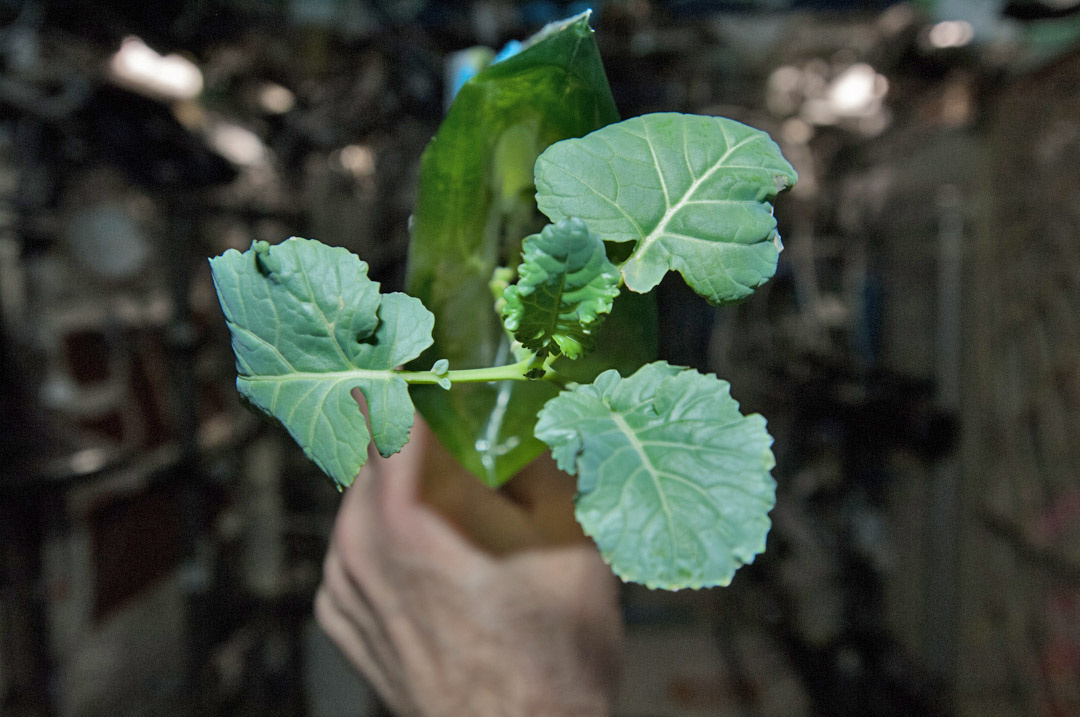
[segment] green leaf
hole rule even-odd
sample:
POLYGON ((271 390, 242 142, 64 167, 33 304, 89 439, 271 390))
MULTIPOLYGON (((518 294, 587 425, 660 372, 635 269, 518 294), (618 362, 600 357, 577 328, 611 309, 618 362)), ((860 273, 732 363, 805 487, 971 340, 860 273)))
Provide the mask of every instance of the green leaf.
POLYGON ((620 578, 664 589, 696 588, 729 584, 736 569, 763 551, 770 524, 768 514, 775 502, 775 484, 769 473, 774 464, 764 420, 760 415, 742 416, 725 380, 655 361, 624 380, 614 371, 603 372, 593 384, 580 386, 549 401, 541 411, 535 432, 549 445, 560 468, 579 477, 576 516, 620 578))
POLYGON ((279 419, 308 456, 340 486, 348 486, 366 459, 370 439, 384 457, 396 452, 407 442, 415 412, 404 380, 395 375, 394 368, 417 357, 431 343, 432 315, 418 300, 399 293, 380 295, 378 284, 367 277, 367 265, 349 251, 294 237, 274 247, 260 241, 243 253, 233 250, 211 260, 213 278, 232 337, 238 372, 238 391, 261 410, 279 419), (370 430, 350 392, 355 387, 363 392, 369 409, 370 430))
POLYGON ((548 148, 538 159, 535 170, 538 207, 554 222, 569 216, 581 217, 606 242, 635 242, 633 253, 621 268, 626 287, 644 293, 655 287, 669 270, 677 270, 696 292, 715 305, 743 299, 775 273, 778 255, 782 247, 770 203, 774 195, 796 182, 796 173, 766 133, 725 118, 657 112, 604 127, 583 138, 560 142, 548 148))
MULTIPOLYGON (((456 370, 490 366, 514 360, 489 286, 496 266, 515 267, 523 238, 547 224, 534 208, 533 166, 539 153, 555 140, 581 136, 618 118, 587 14, 547 28, 515 55, 487 67, 463 85, 434 139, 424 152, 413 224, 406 289, 437 315, 433 349, 415 366, 426 368, 437 358, 447 358, 456 370)), ((503 483, 544 449, 531 434, 538 409, 558 391, 546 382, 506 382, 496 385, 480 384, 458 385, 450 393, 431 386, 416 386, 412 394, 417 406, 440 439, 459 462, 492 486, 503 483)))
POLYGON ((614 297, 619 293, 619 273, 607 258, 603 242, 580 220, 572 218, 545 227, 542 232, 524 239, 518 283, 504 291, 506 303, 503 309, 504 325, 524 347, 542 357, 554 352, 575 360, 593 348, 593 330, 611 310, 614 297))

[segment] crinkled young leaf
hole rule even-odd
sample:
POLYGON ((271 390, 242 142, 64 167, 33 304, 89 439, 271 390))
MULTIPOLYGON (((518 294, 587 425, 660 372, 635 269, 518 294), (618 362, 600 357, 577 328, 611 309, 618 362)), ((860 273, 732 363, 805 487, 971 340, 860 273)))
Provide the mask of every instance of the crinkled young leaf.
POLYGON ((729 584, 736 569, 763 551, 770 524, 768 514, 775 502, 775 484, 770 474, 774 461, 764 420, 760 415, 742 416, 725 380, 655 361, 624 380, 614 371, 603 372, 592 384, 565 391, 547 403, 540 413, 535 434, 549 445, 560 468, 579 477, 576 515, 585 532, 594 539, 604 558, 622 579, 664 589, 697 588, 729 584))
POLYGON ((737 122, 717 117, 658 112, 609 125, 579 139, 569 139, 550 146, 539 158, 534 169, 538 206, 553 222, 569 216, 581 217, 605 242, 637 242, 631 257, 621 268, 626 286, 636 292, 646 292, 655 287, 669 270, 677 270, 696 292, 715 305, 743 299, 775 273, 778 255, 782 247, 770 201, 775 195, 797 181, 796 173, 767 134, 737 122))
POLYGON ((345 249, 328 247, 316 241, 293 238, 273 247, 261 241, 243 253, 233 250, 211 260, 213 278, 232 337, 238 372, 237 385, 239 392, 266 413, 280 420, 307 455, 340 486, 348 486, 365 461, 371 438, 384 457, 396 452, 407 442, 415 413, 405 382, 392 370, 417 356, 430 345, 433 317, 418 300, 400 293, 379 294, 379 284, 367 278, 367 265, 345 249), (371 431, 349 391, 360 387, 369 408, 371 431))
MULTIPOLYGON (((539 230, 546 223, 534 207, 533 167, 538 154, 555 140, 580 136, 619 119, 590 24, 588 12, 549 26, 526 42, 519 53, 486 67, 463 85, 422 159, 412 233, 406 290, 437 315, 434 348, 414 368, 427 368, 435 358, 447 358, 456 369, 476 368, 514 361, 489 285, 496 266, 515 264, 522 238, 539 230)), ((530 382, 458 384, 449 393, 432 386, 414 386, 413 400, 444 446, 469 470, 494 487, 504 482, 545 449, 531 434, 538 409, 557 392, 550 382, 530 382)), ((617 358, 633 353, 640 363, 653 355, 654 348, 626 341, 617 358)), ((638 323, 654 323, 652 316, 642 315, 638 323)), ((597 359, 606 354, 598 343, 597 359)))
POLYGON ((593 348, 595 329, 611 310, 614 297, 618 295, 619 274, 617 269, 607 258, 604 244, 580 219, 570 218, 544 228, 541 233, 527 237, 522 244, 522 262, 519 267, 519 281, 503 293, 506 302, 502 312, 505 326, 524 347, 542 357, 554 352, 575 360, 593 348))

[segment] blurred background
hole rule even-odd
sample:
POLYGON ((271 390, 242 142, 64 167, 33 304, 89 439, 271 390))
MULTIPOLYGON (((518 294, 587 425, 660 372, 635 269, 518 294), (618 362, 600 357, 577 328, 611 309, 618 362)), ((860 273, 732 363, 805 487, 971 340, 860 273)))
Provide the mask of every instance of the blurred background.
MULTIPOLYGON (((745 409, 766 414, 776 440, 778 500, 767 551, 726 589, 668 594, 627 586, 622 594, 629 639, 618 715, 1078 715, 1080 701, 1080 0, 596 0, 592 22, 622 117, 666 109, 729 116, 772 133, 802 178, 776 209, 786 246, 776 278, 741 306, 712 310, 675 280, 662 285, 664 358, 728 377, 745 409)), ((477 45, 499 47, 586 7, 564 2, 381 0, 165 0, 155 3, 0 0, 0 715, 378 715, 382 709, 312 622, 311 604, 339 495, 280 430, 243 409, 235 393, 233 359, 205 260, 227 248, 299 234, 349 248, 367 261, 385 289, 400 288, 420 153, 444 112, 455 54, 477 45)))

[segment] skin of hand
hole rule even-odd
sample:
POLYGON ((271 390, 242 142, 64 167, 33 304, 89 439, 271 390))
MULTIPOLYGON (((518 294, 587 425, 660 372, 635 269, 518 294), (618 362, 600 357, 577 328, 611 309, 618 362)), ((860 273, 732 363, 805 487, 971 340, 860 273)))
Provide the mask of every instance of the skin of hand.
POLYGON ((343 497, 324 566, 323 580, 314 603, 318 624, 367 678, 393 712, 403 717, 526 717, 607 716, 618 671, 622 634, 614 578, 572 518, 573 479, 559 471, 549 457, 533 463, 498 493, 487 488, 457 465, 418 417, 411 440, 402 452, 388 459, 372 458, 343 497))

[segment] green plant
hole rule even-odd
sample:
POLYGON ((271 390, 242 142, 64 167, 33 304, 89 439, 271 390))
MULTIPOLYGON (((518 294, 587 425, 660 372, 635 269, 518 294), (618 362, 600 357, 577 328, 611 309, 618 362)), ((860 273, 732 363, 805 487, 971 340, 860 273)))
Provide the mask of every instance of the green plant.
POLYGON ((666 589, 728 584, 735 570, 764 549, 774 497, 772 442, 761 416, 742 416, 725 380, 651 360, 655 315, 647 294, 672 270, 713 305, 740 301, 773 275, 781 247, 770 200, 797 178, 768 135, 728 119, 661 112, 618 122, 586 14, 544 30, 512 58, 490 65, 466 83, 424 156, 410 259, 409 294, 381 294, 362 261, 347 251, 297 237, 273 246, 259 241, 243 253, 232 250, 211 260, 214 278, 233 339, 240 391, 252 404, 280 420, 305 451, 340 487, 348 485, 365 461, 369 441, 386 457, 406 444, 417 407, 458 460, 494 488, 548 446, 561 469, 578 477, 576 516, 619 577, 666 589), (367 422, 350 394, 360 388, 370 409, 367 422), (551 223, 525 238, 536 226, 537 207, 551 223))

